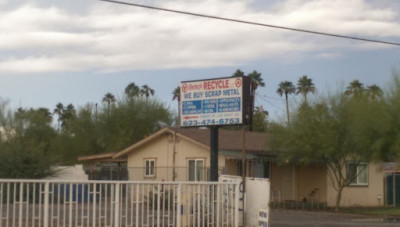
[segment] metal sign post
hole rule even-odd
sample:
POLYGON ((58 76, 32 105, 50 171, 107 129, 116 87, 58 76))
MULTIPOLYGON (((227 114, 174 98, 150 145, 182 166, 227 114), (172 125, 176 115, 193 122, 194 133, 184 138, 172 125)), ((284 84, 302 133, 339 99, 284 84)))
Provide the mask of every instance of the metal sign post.
POLYGON ((218 131, 219 127, 217 126, 211 126, 210 129, 210 181, 218 181, 218 134, 219 136, 218 131))

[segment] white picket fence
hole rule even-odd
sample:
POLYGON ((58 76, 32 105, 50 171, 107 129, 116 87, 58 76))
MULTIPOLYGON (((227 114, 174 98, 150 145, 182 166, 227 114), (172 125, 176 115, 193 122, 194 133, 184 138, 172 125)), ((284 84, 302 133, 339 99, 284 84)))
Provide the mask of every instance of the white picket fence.
POLYGON ((63 181, 29 180, 0 180, 0 227, 23 227, 28 226, 61 227, 93 227, 102 226, 117 227, 121 226, 132 227, 148 227, 155 226, 160 227, 175 226, 196 227, 239 226, 239 185, 234 183, 202 182, 140 182, 118 181, 63 181))

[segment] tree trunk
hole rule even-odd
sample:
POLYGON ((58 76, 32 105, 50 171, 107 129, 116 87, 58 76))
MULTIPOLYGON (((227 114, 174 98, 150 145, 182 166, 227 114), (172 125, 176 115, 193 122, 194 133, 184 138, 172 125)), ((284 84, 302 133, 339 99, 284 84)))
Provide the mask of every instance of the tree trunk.
POLYGON ((286 102, 287 116, 288 122, 288 126, 290 123, 289 111, 288 102, 288 95, 289 94, 285 93, 286 102))
POLYGON ((340 205, 342 194, 342 192, 344 188, 344 186, 340 186, 337 192, 336 202, 335 211, 339 211, 340 205))

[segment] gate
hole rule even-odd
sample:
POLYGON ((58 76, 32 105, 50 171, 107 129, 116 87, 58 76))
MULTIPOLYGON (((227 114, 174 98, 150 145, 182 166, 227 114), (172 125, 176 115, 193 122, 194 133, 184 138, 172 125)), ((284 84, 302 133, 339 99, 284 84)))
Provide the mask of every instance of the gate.
POLYGON ((34 180, 0 180, 0 227, 18 226, 71 227, 87 227, 105 226, 114 227, 125 226, 137 227, 141 226, 145 227, 194 226, 238 226, 239 186, 234 183, 202 182, 143 182, 115 181, 56 181, 34 180))

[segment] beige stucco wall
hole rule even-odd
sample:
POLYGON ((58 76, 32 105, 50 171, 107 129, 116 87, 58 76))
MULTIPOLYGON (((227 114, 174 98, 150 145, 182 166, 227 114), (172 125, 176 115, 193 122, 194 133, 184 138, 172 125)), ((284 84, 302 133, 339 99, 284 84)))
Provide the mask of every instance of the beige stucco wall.
POLYGON ((305 197, 308 202, 326 202, 327 194, 326 172, 326 168, 322 166, 298 167, 293 166, 289 165, 281 165, 272 164, 271 169, 271 190, 273 193, 274 198, 270 198, 275 201, 280 200, 289 200, 302 201, 305 197))
MULTIPOLYGON (((164 134, 155 138, 148 143, 136 149, 128 154, 127 163, 129 170, 129 179, 132 180, 171 181, 173 180, 173 154, 175 149, 176 154, 175 163, 175 168, 176 176, 175 181, 188 181, 188 172, 187 168, 189 159, 203 159, 207 169, 209 168, 210 156, 210 152, 208 148, 181 137, 177 137, 175 141, 172 134, 164 134), (145 159, 156 159, 156 176, 151 178, 145 178, 144 173, 145 159)), ((220 155, 219 156, 219 169, 223 168, 225 164, 225 157, 220 155)), ((207 179, 206 172, 204 170, 204 179, 207 179)))
POLYGON ((165 180, 172 178, 172 171, 168 169, 169 165, 172 153, 168 145, 168 140, 167 136, 163 135, 150 143, 148 143, 132 152, 128 154, 127 163, 129 175, 129 180, 156 180, 160 181, 164 179, 165 180), (162 167, 164 168, 156 168, 155 178, 144 178, 144 173, 145 159, 155 159, 155 167, 162 167))
POLYGON ((316 166, 304 167, 296 167, 296 173, 295 180, 297 201, 302 201, 305 197, 308 202, 326 202, 327 194, 327 187, 326 168, 325 166, 317 165, 316 166))
MULTIPOLYGON (((344 188, 342 195, 341 206, 344 207, 355 206, 370 207, 379 206, 383 204, 383 198, 379 201, 377 197, 379 196, 384 197, 384 174, 382 170, 383 164, 382 162, 373 162, 368 164, 368 186, 349 186, 344 188)), ((328 206, 335 206, 337 192, 333 189, 332 184, 329 179, 327 183, 328 187, 328 206)))
POLYGON ((282 175, 281 166, 276 165, 275 163, 271 163, 270 181, 271 183, 270 185, 273 196, 271 199, 271 201, 279 201, 282 199, 283 199, 281 195, 282 189, 282 180, 283 176, 282 175))

